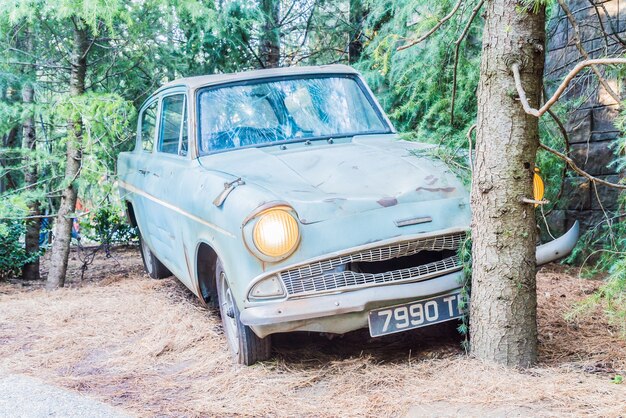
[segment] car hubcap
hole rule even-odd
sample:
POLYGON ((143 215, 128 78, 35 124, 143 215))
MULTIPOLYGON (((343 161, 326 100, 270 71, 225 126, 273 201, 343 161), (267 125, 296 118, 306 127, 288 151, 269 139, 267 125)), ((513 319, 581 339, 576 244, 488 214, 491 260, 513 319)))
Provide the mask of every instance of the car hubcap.
POLYGON ((228 284, 225 273, 221 272, 219 277, 220 283, 220 305, 225 334, 232 352, 237 356, 239 349, 238 338, 239 336, 238 323, 235 317, 235 307, 231 291, 228 284))
POLYGON ((142 239, 141 241, 141 246, 142 252, 144 256, 146 270, 150 275, 152 272, 152 254, 146 243, 142 239))

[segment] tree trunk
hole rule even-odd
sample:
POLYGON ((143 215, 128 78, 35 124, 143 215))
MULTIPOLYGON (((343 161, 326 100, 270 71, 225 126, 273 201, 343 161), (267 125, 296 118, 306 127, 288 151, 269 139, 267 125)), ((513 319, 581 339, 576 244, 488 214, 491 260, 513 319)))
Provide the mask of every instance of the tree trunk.
MULTIPOLYGON (((77 115, 68 120, 68 139, 66 149, 66 158, 65 181, 68 185, 63 191, 54 229, 54 235, 55 239, 52 246, 49 271, 46 286, 48 290, 64 286, 70 248, 72 226, 73 222, 71 214, 75 212, 78 191, 76 185, 76 180, 79 174, 81 165, 83 129, 81 115, 77 115)), ((73 46, 71 61, 70 88, 70 96, 75 97, 82 95, 85 89, 85 79, 87 67, 86 57, 88 49, 87 29, 79 24, 74 27, 73 46)))
POLYGON ((473 263, 470 318, 471 351, 476 357, 512 366, 528 367, 537 360, 535 224, 534 206, 520 201, 523 197, 532 198, 532 180, 538 142, 538 119, 525 113, 518 100, 510 65, 517 62, 522 68, 522 80, 530 102, 538 108, 542 86, 545 34, 545 11, 542 6, 535 14, 520 2, 501 0, 493 0, 486 3, 487 9, 484 29, 480 79, 478 91, 478 109, 476 155, 471 196, 472 212, 473 263))
POLYGON ((261 0, 261 7, 264 17, 264 22, 260 48, 260 57, 263 64, 264 68, 275 68, 279 67, 280 51, 280 27, 279 23, 280 17, 280 0, 261 0))
MULTIPOLYGON (((25 186, 29 189, 34 188, 38 180, 38 176, 37 167, 31 154, 36 150, 36 136, 34 116, 31 109, 28 109, 29 115, 24 121, 22 125, 22 146, 26 153, 24 160, 26 167, 24 171, 24 180, 25 186)), ((22 266, 22 279, 27 280, 40 280, 39 265, 39 238, 41 218, 33 218, 26 221, 25 247, 26 254, 38 256, 35 260, 22 266)), ((32 106, 34 102, 34 87, 31 80, 24 83, 22 91, 22 101, 25 106, 32 106)), ((29 216, 38 216, 41 214, 39 202, 34 199, 29 205, 29 216)), ((28 53, 32 53, 32 36, 27 30, 25 33, 25 48, 28 53)), ((28 76, 33 77, 33 71, 28 70, 28 76)))
MULTIPOLYGON (((9 150, 18 146, 18 127, 11 128, 8 133, 3 136, 2 141, 2 145, 5 149, 0 158, 0 166, 3 168, 11 165, 11 160, 13 157, 13 153, 9 150)), ((17 187, 16 181, 11 174, 11 172, 7 172, 4 176, 0 178, 0 193, 4 193, 9 190, 18 188, 17 187)))
POLYGON ((348 56, 350 64, 354 64, 360 59, 363 47, 363 37, 362 33, 363 29, 363 24, 366 15, 366 11, 362 0, 350 0, 349 20, 350 24, 350 39, 348 47, 348 56))

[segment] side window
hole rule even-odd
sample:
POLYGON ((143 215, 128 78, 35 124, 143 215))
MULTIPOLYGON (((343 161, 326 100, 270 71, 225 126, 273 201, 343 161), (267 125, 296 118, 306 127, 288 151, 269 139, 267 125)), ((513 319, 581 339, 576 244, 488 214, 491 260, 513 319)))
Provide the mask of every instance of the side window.
POLYGON ((161 152, 175 154, 179 154, 179 146, 183 133, 183 125, 185 106, 185 96, 181 94, 164 97, 162 101, 160 129, 158 145, 157 149, 161 152))
POLYGON ((141 136, 142 150, 150 152, 153 150, 154 139, 156 128, 156 118, 158 101, 155 101, 143 111, 141 118, 141 136))

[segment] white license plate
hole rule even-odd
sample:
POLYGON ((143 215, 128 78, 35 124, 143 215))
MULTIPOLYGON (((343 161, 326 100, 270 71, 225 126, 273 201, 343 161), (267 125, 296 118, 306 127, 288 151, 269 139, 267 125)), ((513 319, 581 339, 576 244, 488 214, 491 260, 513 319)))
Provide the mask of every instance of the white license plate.
POLYGON ((463 316, 464 311, 459 309, 460 293, 452 293, 432 298, 386 308, 374 310, 369 312, 368 319, 370 334, 373 337, 396 333, 448 321, 463 316))

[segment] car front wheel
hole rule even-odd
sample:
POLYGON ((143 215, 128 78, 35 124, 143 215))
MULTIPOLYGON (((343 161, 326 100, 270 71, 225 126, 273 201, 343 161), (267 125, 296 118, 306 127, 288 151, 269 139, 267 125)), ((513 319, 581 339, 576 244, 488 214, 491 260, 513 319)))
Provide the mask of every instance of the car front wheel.
POLYGON ((152 252, 143 238, 142 234, 139 233, 140 246, 142 258, 144 266, 146 272, 151 278, 156 279, 162 279, 171 276, 172 274, 160 261, 152 252))
POLYGON ((218 294, 220 313, 222 319, 224 332, 229 346, 230 351, 236 361, 241 364, 247 365, 251 365, 259 361, 267 360, 270 356, 271 352, 271 341, 270 337, 260 338, 247 326, 241 323, 240 318, 240 313, 237 307, 230 289, 227 278, 220 260, 218 259, 216 267, 216 281, 218 294))

